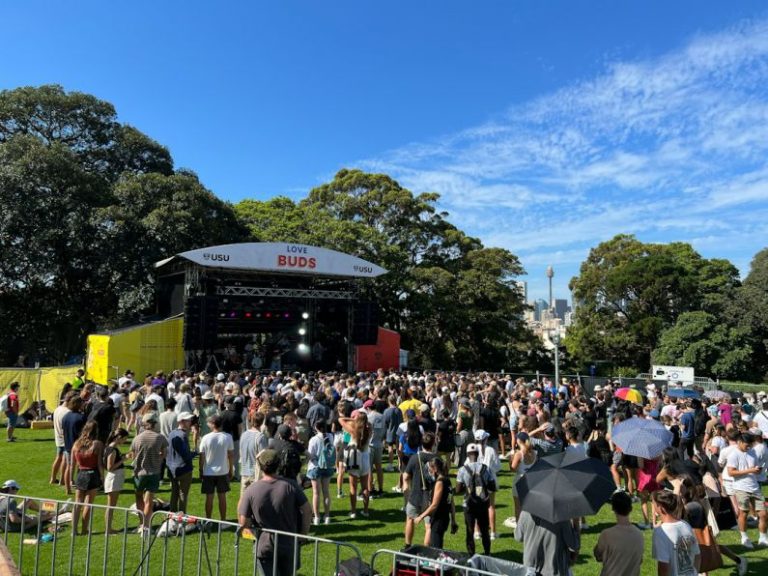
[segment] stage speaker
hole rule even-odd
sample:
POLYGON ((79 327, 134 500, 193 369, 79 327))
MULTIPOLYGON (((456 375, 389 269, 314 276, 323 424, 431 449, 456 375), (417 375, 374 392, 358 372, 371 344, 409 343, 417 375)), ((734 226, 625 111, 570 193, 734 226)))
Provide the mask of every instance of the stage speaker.
POLYGON ((185 350, 207 350, 215 348, 217 343, 218 327, 218 296, 192 296, 185 301, 184 312, 184 324, 183 345, 185 350))
POLYGON ((377 344, 378 337, 379 317, 379 309, 378 304, 371 302, 355 302, 353 308, 352 343, 356 345, 373 345, 377 344))

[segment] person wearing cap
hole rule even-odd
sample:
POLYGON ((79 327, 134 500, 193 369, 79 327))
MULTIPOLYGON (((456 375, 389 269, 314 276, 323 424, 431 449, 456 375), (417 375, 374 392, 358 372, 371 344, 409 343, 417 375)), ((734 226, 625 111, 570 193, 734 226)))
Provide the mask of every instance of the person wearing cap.
MULTIPOLYGON (((478 461, 486 465, 492 476, 495 482, 498 474, 501 468, 500 460, 498 454, 494 448, 488 444, 489 438, 489 433, 483 429, 477 429, 474 433, 474 440, 479 449, 478 461)), ((490 536, 491 540, 497 539, 496 526, 495 492, 490 495, 489 515, 490 529, 490 536)), ((480 529, 477 525, 475 535, 478 540, 480 533, 480 529)))
POLYGON ((20 386, 19 382, 12 382, 7 397, 7 406, 4 412, 7 419, 7 442, 14 442, 16 439, 13 434, 18 420, 20 406, 19 401, 19 392, 20 386))
POLYGON ((266 531, 271 530, 301 535, 305 535, 310 532, 312 509, 303 491, 296 482, 280 477, 277 473, 280 463, 280 458, 277 452, 271 449, 264 449, 257 457, 263 477, 246 488, 238 505, 238 521, 241 530, 256 526, 262 529, 253 549, 262 575, 267 576, 295 576, 300 566, 299 539, 292 537, 272 534, 266 531))
POLYGON ((466 528, 466 535, 465 539, 467 550, 470 555, 475 555, 475 526, 479 527, 480 537, 485 555, 491 555, 491 549, 489 509, 492 494, 497 490, 495 478, 487 466, 479 459, 481 447, 478 443, 472 443, 467 446, 467 461, 458 470, 456 478, 456 495, 464 494, 464 512, 466 528), (475 480, 478 475, 489 497, 483 501, 473 497, 472 492, 479 488, 475 480))
POLYGON ((202 481, 201 490, 206 497, 205 510, 206 518, 212 518, 214 493, 218 494, 218 504, 221 521, 226 520, 227 502, 226 496, 230 489, 230 481, 233 477, 234 465, 234 445, 231 435, 222 431, 222 417, 217 415, 209 418, 208 424, 212 431, 203 437, 200 444, 199 465, 200 476, 202 481))
MULTIPOLYGON (((17 533, 32 530, 36 530, 38 525, 38 518, 26 513, 29 511, 37 511, 39 514, 39 522, 44 523, 50 522, 53 518, 54 514, 40 511, 39 504, 33 500, 28 501, 24 507, 23 515, 15 498, 21 489, 21 486, 14 480, 6 480, 0 488, 0 527, 3 531, 17 533)), ((61 507, 58 513, 63 513, 67 508, 61 507)))
POLYGON ((168 435, 168 452, 166 463, 171 479, 171 488, 170 511, 187 513, 188 497, 192 479, 194 453, 190 450, 189 434, 194 418, 193 413, 184 411, 176 415, 177 428, 168 435))
POLYGON ((164 436, 157 431, 158 423, 158 416, 154 413, 147 413, 142 420, 143 429, 134 439, 131 446, 130 454, 133 458, 133 465, 136 507, 144 514, 143 523, 139 530, 143 537, 149 535, 151 516, 153 512, 153 504, 154 496, 158 491, 164 462, 168 447, 167 441, 164 436))

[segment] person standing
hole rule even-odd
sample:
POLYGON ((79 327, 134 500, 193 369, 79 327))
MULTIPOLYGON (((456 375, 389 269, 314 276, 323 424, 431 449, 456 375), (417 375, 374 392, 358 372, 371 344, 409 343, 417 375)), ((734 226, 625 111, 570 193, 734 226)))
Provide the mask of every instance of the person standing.
POLYGON ((727 457, 726 464, 728 473, 733 480, 733 488, 739 510, 738 519, 738 525, 741 537, 741 545, 750 550, 754 547, 747 534, 747 519, 750 508, 753 507, 758 516, 759 546, 768 546, 768 517, 766 512, 764 499, 758 479, 762 469, 755 452, 751 447, 753 440, 752 434, 745 433, 738 436, 738 449, 730 452, 727 457))
POLYGON ((697 576, 700 563, 700 551, 698 543, 692 529, 689 524, 681 519, 682 507, 679 497, 670 491, 658 491, 653 493, 653 502, 654 512, 661 517, 661 524, 654 528, 652 539, 652 556, 657 562, 658 568, 658 574, 672 576, 697 576))
POLYGON ((117 505, 118 499, 124 485, 125 474, 124 463, 124 458, 119 448, 128 436, 127 430, 123 428, 118 428, 110 434, 103 458, 104 462, 104 491, 107 497, 107 503, 108 507, 105 512, 105 524, 107 534, 115 533, 112 528, 113 508, 117 505))
POLYGON ((86 504, 81 516, 80 506, 76 505, 73 512, 72 535, 82 534, 90 530, 89 520, 92 512, 90 505, 94 501, 97 491, 101 484, 103 444, 98 438, 98 425, 94 420, 85 424, 80 436, 73 446, 72 451, 72 462, 78 466, 78 473, 75 484, 76 490, 76 496, 75 500, 77 504, 86 504), (79 531, 78 524, 82 516, 82 527, 79 531))
POLYGON ((359 486, 363 499, 363 507, 362 516, 369 517, 369 478, 371 471, 369 444, 372 436, 372 429, 367 419, 366 412, 359 410, 354 413, 354 418, 338 418, 343 430, 349 434, 351 439, 345 454, 346 455, 344 464, 349 476, 350 500, 350 518, 355 519, 357 515, 357 495, 359 486))
POLYGON ((84 380, 85 372, 83 369, 78 369, 72 383, 75 390, 81 390, 85 385, 85 378, 84 380))
MULTIPOLYGON (((497 452, 495 448, 488 444, 490 437, 488 432, 483 429, 477 429, 474 433, 475 442, 479 450, 477 461, 483 463, 491 473, 495 484, 496 477, 501 468, 500 460, 497 452)), ((495 492, 490 492, 489 513, 490 537, 492 541, 497 538, 496 527, 496 517, 495 492)), ((482 533, 477 525, 475 533, 477 538, 482 533)))
POLYGON ((255 525, 262 529, 260 533, 254 550, 261 574, 265 576, 292 576, 297 573, 300 563, 300 555, 296 538, 271 534, 269 530, 305 535, 309 533, 312 510, 308 500, 296 482, 282 478, 276 474, 281 460, 273 449, 266 449, 259 454, 258 459, 263 477, 249 486, 244 493, 238 506, 238 521, 241 529, 249 529, 255 525))
POLYGON ((222 431, 222 417, 217 415, 209 418, 208 423, 211 431, 203 437, 200 444, 199 465, 200 476, 202 481, 201 490, 206 497, 205 508, 206 519, 212 517, 214 493, 218 494, 218 506, 221 520, 226 520, 227 503, 226 496, 230 489, 230 481, 233 477, 234 467, 234 445, 232 436, 222 431))
POLYGON ((320 500, 322 497, 324 514, 323 520, 324 524, 330 524, 330 480, 334 472, 335 448, 333 444, 333 434, 329 433, 326 421, 318 420, 315 425, 316 434, 309 440, 307 453, 308 461, 307 476, 311 481, 313 496, 312 502, 313 520, 314 525, 320 525, 320 500))
POLYGON ((383 413, 383 419, 386 432, 385 437, 388 453, 388 463, 386 467, 387 472, 393 472, 393 458, 397 453, 397 449, 399 438, 398 429, 403 420, 402 413, 397 405, 397 397, 391 394, 388 398, 388 406, 383 413))
POLYGON ((611 505, 616 518, 616 525, 602 531, 594 548, 593 553, 596 560, 603 565, 599 576, 639 576, 643 558, 644 542, 642 532, 630 522, 629 517, 632 510, 632 499, 625 491, 616 491, 611 498, 611 505))
POLYGON ((10 390, 6 398, 6 404, 4 412, 7 419, 7 442, 15 442, 16 438, 13 434, 15 429, 19 413, 19 396, 18 392, 20 388, 19 382, 12 382, 10 385, 10 390))
POLYGON ((679 415, 680 433, 680 442, 678 447, 680 459, 683 460, 687 457, 688 459, 692 458, 695 440, 695 422, 694 411, 691 402, 687 401, 683 412, 679 415))
POLYGON ((429 477, 434 483, 431 503, 425 511, 414 519, 414 524, 417 525, 427 517, 430 517, 430 537, 428 545, 434 548, 442 549, 444 545, 444 537, 445 533, 450 525, 452 533, 456 533, 458 527, 455 517, 455 508, 453 498, 453 491, 448 473, 447 466, 442 458, 436 457, 428 462, 429 477))
POLYGON ((534 517, 529 512, 522 510, 515 531, 515 539, 523 543, 523 565, 535 569, 535 573, 550 576, 570 576, 571 571, 570 567, 578 556, 580 545, 578 533, 571 520, 552 523, 538 517, 534 517))
POLYGON ((171 491, 170 508, 172 512, 187 513, 188 496, 192 480, 194 454, 190 448, 189 434, 194 416, 189 412, 182 412, 176 415, 177 428, 168 435, 168 452, 166 465, 171 477, 171 491))
POLYGON ((239 481, 239 452, 240 438, 243 431, 242 404, 236 401, 237 397, 233 396, 227 396, 224 401, 225 409, 221 414, 221 431, 228 434, 232 437, 234 456, 234 475, 233 480, 239 481))
POLYGON ((59 484, 65 484, 64 479, 67 469, 67 465, 65 453, 65 448, 64 431, 62 426, 64 417, 69 411, 67 403, 73 394, 69 394, 64 398, 64 402, 57 407, 53 413, 54 438, 56 449, 56 456, 52 465, 51 473, 49 483, 54 485, 59 484), (61 478, 59 481, 59 472, 61 472, 61 478))
POLYGON ((84 402, 81 396, 77 395, 70 398, 67 404, 69 411, 62 417, 62 428, 64 439, 64 458, 65 464, 64 483, 67 495, 72 494, 72 488, 74 468, 71 456, 73 447, 79 436, 86 422, 86 418, 82 411, 84 402))
POLYGON ((167 452, 167 442, 164 436, 157 431, 158 419, 154 413, 148 413, 142 420, 143 430, 134 439, 131 446, 131 454, 133 458, 135 496, 136 506, 144 515, 142 525, 139 530, 143 537, 149 535, 154 495, 158 492, 165 457, 167 452))
POLYGON ((464 494, 464 511, 466 527, 466 542, 467 550, 470 555, 475 555, 475 527, 478 527, 485 555, 491 555, 490 525, 489 510, 491 502, 491 495, 497 490, 495 478, 486 464, 479 460, 480 446, 474 443, 467 446, 467 462, 458 469, 456 480, 456 495, 464 494))
POLYGON ((267 448, 269 439, 262 429, 265 419, 264 413, 258 412, 253 412, 248 415, 249 428, 242 435, 240 441, 240 470, 241 496, 250 484, 258 480, 260 473, 258 466, 257 455, 263 450, 267 448))
MULTIPOLYGON (((423 514, 432 501, 432 493, 433 484, 429 476, 427 465, 437 455, 433 452, 435 443, 435 436, 431 433, 425 433, 422 438, 421 449, 409 457, 403 473, 403 489, 406 499, 405 545, 409 547, 412 543, 415 527, 415 519, 423 514)), ((424 518, 425 532, 424 542, 428 543, 430 539, 430 520, 428 516, 424 518)), ((418 423, 414 421, 411 425, 418 429, 418 423)))

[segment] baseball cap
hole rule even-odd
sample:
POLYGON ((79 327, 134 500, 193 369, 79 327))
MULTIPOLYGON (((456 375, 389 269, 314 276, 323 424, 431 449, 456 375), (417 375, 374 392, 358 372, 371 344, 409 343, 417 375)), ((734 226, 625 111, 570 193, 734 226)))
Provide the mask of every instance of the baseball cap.
POLYGON ((227 378, 226 377, 224 373, 218 373, 216 376, 216 380, 219 381, 223 381, 227 378))
POLYGON ((467 446, 467 453, 479 453, 480 451, 478 444, 472 443, 467 446))
POLYGON ((2 488, 5 489, 13 489, 20 490, 20 485, 14 480, 8 480, 3 483, 2 488))
POLYGON ((158 419, 155 413, 150 412, 146 415, 142 417, 142 421, 146 424, 147 423, 157 423, 158 419))
POLYGON ((202 399, 205 400, 213 400, 215 397, 213 393, 209 390, 210 391, 206 391, 202 396, 202 399))
POLYGON ((489 433, 484 430, 480 429, 476 429, 474 433, 474 439, 478 442, 480 442, 486 439, 490 436, 489 433))
POLYGON ((406 412, 406 417, 410 419, 415 418, 416 414, 416 412, 412 409, 408 409, 406 412))
POLYGON ((373 407, 374 403, 375 402, 371 399, 364 401, 363 408, 367 409, 373 407))
POLYGON ((176 420, 177 418, 177 422, 180 421, 186 421, 191 420, 195 417, 192 413, 184 411, 178 414, 176 420))
POLYGON ((421 404, 421 405, 419 408, 420 412, 425 412, 429 411, 429 406, 426 404, 421 404))

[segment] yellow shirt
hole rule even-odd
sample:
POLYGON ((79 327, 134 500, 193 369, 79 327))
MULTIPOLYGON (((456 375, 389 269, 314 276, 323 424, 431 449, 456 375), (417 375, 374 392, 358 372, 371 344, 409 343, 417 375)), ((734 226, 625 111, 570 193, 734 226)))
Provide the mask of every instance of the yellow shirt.
POLYGON ((401 403, 398 407, 401 410, 403 418, 406 419, 407 417, 406 412, 409 410, 414 410, 418 416, 420 406, 423 405, 421 401, 417 399, 411 399, 401 403))

